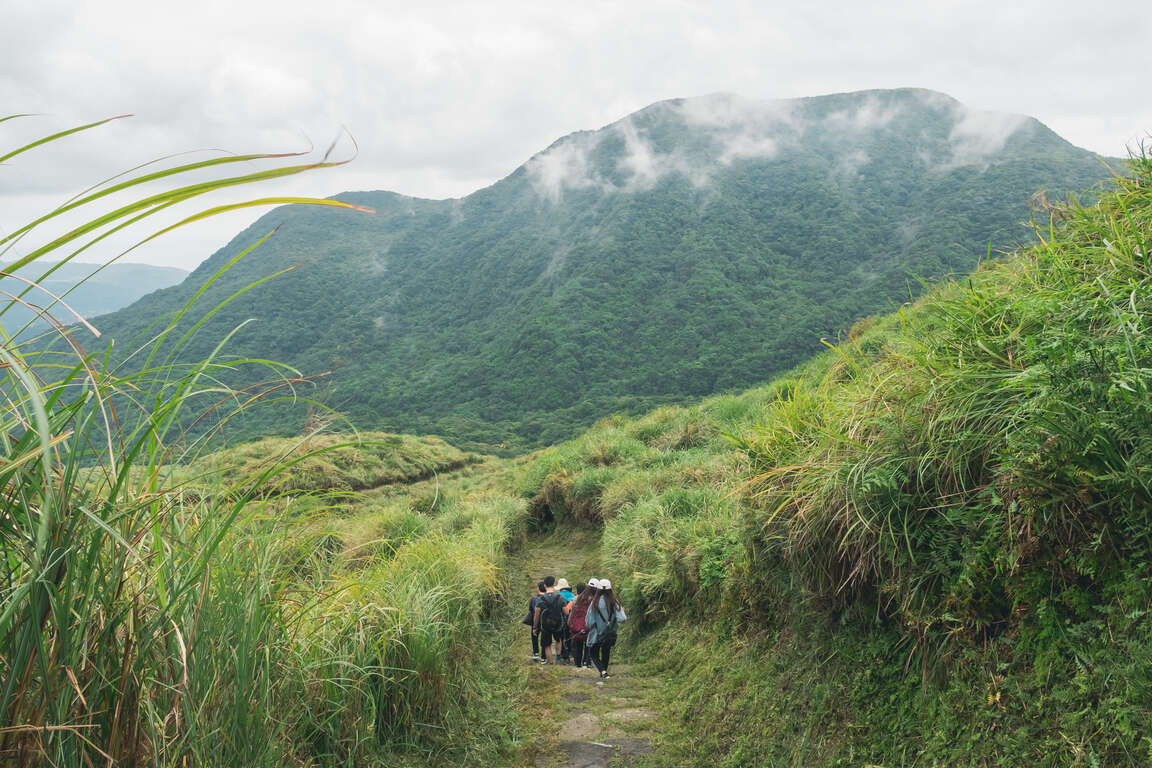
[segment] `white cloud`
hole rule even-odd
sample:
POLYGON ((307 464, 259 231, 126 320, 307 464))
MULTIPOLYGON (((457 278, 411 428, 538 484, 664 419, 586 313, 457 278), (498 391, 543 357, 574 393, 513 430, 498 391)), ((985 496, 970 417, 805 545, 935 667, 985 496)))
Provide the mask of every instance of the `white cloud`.
POLYGON ((586 133, 566 138, 547 150, 532 157, 526 165, 526 170, 536 191, 553 202, 557 202, 563 197, 565 189, 579 189, 604 185, 604 181, 594 179, 590 168, 589 155, 598 140, 594 134, 586 133))
POLYGON ((828 116, 828 122, 834 127, 844 130, 859 132, 870 131, 886 127, 903 112, 903 104, 884 104, 873 96, 866 99, 853 109, 835 112, 828 116))
POLYGON ((757 136, 739 133, 725 137, 723 149, 719 157, 721 164, 730 165, 734 160, 744 158, 758 158, 767 159, 776 155, 780 147, 779 140, 766 136, 757 136))
POLYGON ((632 119, 628 118, 615 124, 614 128, 624 141, 626 155, 618 161, 618 167, 629 175, 622 189, 629 192, 649 189, 666 176, 677 174, 685 176, 695 186, 702 186, 708 182, 708 169, 690 161, 678 148, 668 152, 658 152, 647 137, 637 127, 632 119))
POLYGON ((716 93, 703 96, 682 99, 673 108, 689 125, 729 130, 740 130, 750 124, 766 124, 770 123, 790 125, 795 121, 795 102, 789 99, 757 100, 731 93, 716 93))
POLYGON ((953 164, 958 165, 980 164, 989 156, 1002 149, 1010 138, 1028 125, 1028 118, 1022 115, 977 110, 960 107, 957 121, 950 133, 953 153, 953 164))
POLYGON ((854 150, 844 155, 838 160, 835 171, 842 181, 849 181, 855 178, 862 167, 868 163, 870 159, 867 153, 862 150, 854 150))
POLYGON ((796 139, 803 130, 803 125, 797 115, 797 102, 791 99, 755 100, 727 93, 720 93, 700 97, 683 99, 675 108, 687 125, 711 129, 720 149, 717 160, 726 166, 737 159, 752 158, 768 159, 776 155, 782 146, 796 139))
POLYGON ((1011 137, 1020 131, 1030 129, 1032 124, 1026 115, 975 109, 941 93, 922 91, 917 94, 921 102, 942 113, 953 123, 948 136, 952 157, 940 167, 946 168, 983 164, 987 157, 1003 149, 1011 137))

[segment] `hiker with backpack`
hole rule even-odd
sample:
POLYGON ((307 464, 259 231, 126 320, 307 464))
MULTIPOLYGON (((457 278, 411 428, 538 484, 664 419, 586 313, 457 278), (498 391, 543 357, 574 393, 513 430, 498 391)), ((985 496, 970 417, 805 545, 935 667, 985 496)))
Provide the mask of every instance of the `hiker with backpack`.
POLYGON ((539 601, 546 592, 546 584, 542 581, 537 584, 537 593, 530 598, 528 612, 522 623, 528 625, 531 629, 532 655, 532 660, 540 660, 539 631, 534 625, 536 609, 539 601))
POLYGON ((578 669, 592 668, 590 657, 586 652, 586 640, 588 632, 586 624, 586 614, 596 590, 597 579, 591 579, 588 585, 578 584, 576 588, 576 596, 569 614, 569 629, 571 652, 574 666, 578 669))
POLYGON ((565 610, 568 602, 555 588, 556 580, 552 575, 544 578, 545 593, 539 597, 535 610, 533 628, 539 634, 541 657, 540 664, 555 663, 560 649, 560 641, 565 624, 565 610))
POLYGON ((596 592, 586 613, 585 623, 588 630, 586 644, 589 650, 592 662, 598 671, 601 679, 609 678, 608 669, 611 649, 617 638, 619 624, 627 619, 625 611, 613 592, 611 581, 607 579, 599 579, 596 592))

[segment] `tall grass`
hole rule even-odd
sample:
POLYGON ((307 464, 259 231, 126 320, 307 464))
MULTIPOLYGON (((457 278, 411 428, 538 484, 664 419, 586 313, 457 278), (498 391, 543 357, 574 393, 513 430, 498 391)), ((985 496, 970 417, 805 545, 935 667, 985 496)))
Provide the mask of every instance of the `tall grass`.
MULTIPOLYGON (((809 591, 845 604, 863 597, 922 639, 934 642, 994 635, 1016 625, 1023 614, 1047 605, 1062 619, 1083 620, 1121 584, 1144 584, 1152 563, 1152 480, 1148 460, 1152 445, 1152 415, 1147 394, 1152 383, 1152 356, 1143 330, 1152 314, 1152 279, 1147 258, 1152 206, 1149 160, 1137 158, 1134 178, 1118 179, 1118 189, 1088 209, 1073 204, 1054 211, 1059 220, 1036 247, 960 282, 941 287, 900 316, 901 325, 870 351, 857 342, 840 346, 837 367, 824 381, 775 404, 764 428, 743 443, 759 462, 760 525, 765 542, 775 542, 809 591)), ((1147 595, 1133 595, 1130 609, 1147 610, 1147 595)))
MULTIPOLYGON (((20 295, 10 295, 0 314, 17 303, 31 308, 54 325, 69 353, 51 356, 33 342, 15 343, 6 331, 0 349, 0 390, 6 399, 0 472, 4 511, 0 518, 0 539, 3 543, 3 594, 0 628, 0 754, 24 764, 78 765, 101 759, 129 764, 163 760, 186 749, 201 718, 193 691, 209 667, 203 618, 218 596, 209 589, 228 529, 244 513, 248 498, 184 506, 178 494, 163 491, 158 480, 171 447, 168 432, 176 416, 213 376, 213 360, 178 369, 171 366, 150 367, 131 379, 112 376, 99 358, 86 354, 79 334, 98 331, 80 317, 55 318, 64 297, 43 298, 34 281, 20 295), (83 327, 62 327, 77 318, 83 327)), ((14 270, 50 255, 65 263, 119 231, 145 226, 149 217, 216 190, 334 165, 324 160, 180 184, 181 177, 259 160, 280 160, 291 155, 247 155, 140 168, 89 189, 50 212, 0 238, 0 255, 19 247, 25 252, 8 268, 14 270), (37 241, 37 233, 57 219, 76 210, 92 211, 90 219, 57 236, 37 241), (174 182, 165 191, 147 193, 137 201, 102 211, 106 198, 162 181, 174 182)), ((348 207, 336 202, 301 198, 268 198, 195 212, 142 238, 141 243, 212 214, 252 205, 294 201, 348 207)), ((103 124, 105 120, 51 135, 4 153, 4 160, 103 124)), ((235 657, 235 668, 221 677, 235 678, 255 660, 235 657)))
MULTIPOLYGON (((83 331, 54 316, 67 297, 41 299, 34 284, 8 301, 33 307, 52 323, 66 353, 4 333, 0 350, 0 390, 6 401, 0 462, 3 510, 0 514, 0 761, 24 765, 348 765, 420 737, 418 723, 432 722, 455 701, 452 651, 478 621, 505 543, 516 523, 519 505, 495 500, 457 513, 461 540, 429 534, 343 575, 333 569, 324 539, 303 521, 286 521, 280 478, 310 464, 300 453, 286 453, 217 492, 189 491, 171 480, 173 462, 187 462, 203 450, 201 442, 185 440, 179 425, 201 418, 220 419, 280 392, 287 370, 258 360, 175 364, 170 356, 200 325, 158 352, 192 304, 156 328, 152 340, 132 353, 135 374, 111 369, 107 358, 86 353, 83 331), (269 365, 267 389, 235 393, 220 383, 219 372, 240 365, 269 365)), ((245 155, 177 165, 146 166, 92 188, 50 213, 0 239, 0 255, 21 247, 14 269, 49 255, 67 262, 119 230, 146 226, 151 216, 215 190, 334 165, 328 161, 284 165, 285 155, 245 155), (271 169, 180 184, 181 175, 224 170, 236 162, 281 161, 271 169), (92 217, 60 236, 36 240, 38 231, 78 208, 92 217), (147 192, 136 202, 100 209, 110 197, 164 181, 174 182, 165 192, 147 192)), ((248 205, 300 202, 354 208, 328 199, 262 198, 247 203, 207 208, 147 234, 142 242, 210 215, 248 205)), ((97 126, 92 123, 4 153, 0 161, 97 126)), ((379 480, 377 460, 358 481, 379 480)), ((319 438, 322 453, 343 449, 319 438)))

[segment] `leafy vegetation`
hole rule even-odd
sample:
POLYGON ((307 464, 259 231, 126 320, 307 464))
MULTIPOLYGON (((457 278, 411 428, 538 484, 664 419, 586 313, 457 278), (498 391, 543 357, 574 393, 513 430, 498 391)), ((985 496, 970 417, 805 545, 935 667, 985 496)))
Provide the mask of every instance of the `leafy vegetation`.
POLYGON ((1152 683, 1148 616, 1152 606, 1152 542, 1148 539, 1151 352, 1144 329, 1152 313, 1148 255, 1152 237, 1152 161, 1137 157, 1134 174, 1092 207, 1060 206, 1035 245, 960 282, 947 282, 893 315, 860 322, 840 345, 767 387, 681 409, 603 422, 578 440, 544 452, 524 473, 521 488, 537 515, 604 520, 602 560, 614 565, 629 604, 645 618, 647 657, 668 675, 669 738, 652 764, 747 765, 771 760, 796 765, 1144 765, 1152 758, 1152 683))
MULTIPOLYGON (((376 215, 294 208, 273 211, 204 263, 183 285, 152 295, 101 322, 118 342, 147 337, 156 318, 174 311, 255 240, 278 226, 278 235, 207 287, 208 307, 275 273, 204 320, 205 333, 183 347, 180 359, 198 359, 232 331, 231 354, 281 360, 317 383, 309 395, 344 413, 357 428, 437 434, 468 450, 508 454, 566 439, 608 413, 639 414, 661 405, 758 384, 804 361, 862 316, 893 307, 921 289, 918 279, 968 273, 989 251, 1027 239, 1028 197, 1041 189, 1056 198, 1109 177, 1107 167, 1033 120, 975 113, 938 93, 898 89, 765 104, 747 103, 727 97, 662 102, 600 130, 568 135, 495 185, 458 200, 419 200, 384 192, 347 193, 340 199, 372 207, 376 215)), ((253 410, 229 422, 232 437, 299 434, 305 421, 304 405, 253 410)), ((235 373, 227 382, 239 389, 253 381, 235 373)))

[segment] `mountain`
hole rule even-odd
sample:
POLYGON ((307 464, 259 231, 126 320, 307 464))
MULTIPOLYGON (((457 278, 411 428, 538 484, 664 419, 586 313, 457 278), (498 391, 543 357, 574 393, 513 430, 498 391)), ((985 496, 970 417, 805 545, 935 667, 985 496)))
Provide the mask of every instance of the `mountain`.
MULTIPOLYGON (((328 372, 315 394, 363 428, 436 433, 468 448, 512 451, 562 439, 607 413, 628 412, 760 382, 808 357, 862 316, 898 305, 920 291, 920 280, 969 271, 990 251, 1029 240, 1030 197, 1041 190, 1053 198, 1087 189, 1110 174, 1092 153, 1076 148, 1033 118, 974 110, 938 92, 900 88, 777 101, 754 101, 724 94, 659 102, 601 129, 570 134, 534 156, 503 180, 460 199, 426 201, 389 192, 349 192, 338 198, 376 209, 376 214, 302 207, 275 209, 232 240, 183 281, 101 320, 101 327, 125 346, 159 316, 176 310, 242 250, 278 227, 276 235, 236 264, 206 291, 200 314, 244 286, 291 266, 292 270, 254 288, 213 315, 181 354, 205 356, 226 333, 250 318, 227 347, 234 355, 284 360, 308 376, 328 372)), ((299 431, 302 405, 293 414, 271 409, 236 426, 243 435, 299 431)))
MULTIPOLYGON (((187 270, 136 263, 118 262, 102 268, 94 264, 75 262, 57 263, 37 262, 17 271, 18 276, 37 282, 44 292, 33 288, 23 299, 44 307, 53 301, 44 291, 58 296, 83 317, 90 319, 126 307, 151 292, 177 285, 190 274, 187 270), (52 274, 40 280, 50 269, 52 274)), ((0 323, 12 333, 31 321, 38 330, 46 325, 32 309, 15 303, 0 318, 0 323)), ((9 277, 0 277, 0 290, 18 295, 29 286, 22 281, 9 277)), ((49 311, 54 318, 66 324, 75 320, 70 312, 58 306, 49 311)))

